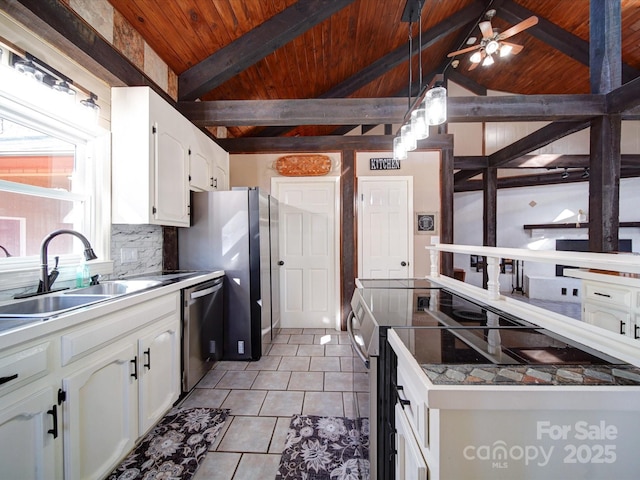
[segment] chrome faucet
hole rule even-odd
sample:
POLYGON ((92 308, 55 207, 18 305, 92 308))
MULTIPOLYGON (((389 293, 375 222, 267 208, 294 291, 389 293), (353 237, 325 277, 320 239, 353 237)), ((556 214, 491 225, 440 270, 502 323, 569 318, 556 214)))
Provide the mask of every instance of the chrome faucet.
POLYGON ((6 257, 10 257, 12 256, 9 252, 4 246, 0 245, 0 249, 4 252, 6 257))
POLYGON ((84 252, 84 256, 87 261, 99 258, 94 252, 87 238, 83 235, 73 230, 61 229, 52 232, 45 237, 42 242, 40 251, 41 261, 41 278, 42 292, 45 293, 50 291, 51 284, 50 286, 48 267, 48 246, 51 240, 57 236, 63 234, 70 234, 75 236, 81 240, 85 248, 84 252))

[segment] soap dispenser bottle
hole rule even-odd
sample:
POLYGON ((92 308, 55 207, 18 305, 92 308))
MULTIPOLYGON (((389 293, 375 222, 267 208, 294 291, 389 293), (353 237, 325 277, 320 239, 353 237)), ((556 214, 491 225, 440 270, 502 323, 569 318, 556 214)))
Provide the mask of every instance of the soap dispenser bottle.
POLYGON ((76 288, 86 287, 90 285, 90 274, 89 267, 83 259, 77 268, 76 273, 76 288))

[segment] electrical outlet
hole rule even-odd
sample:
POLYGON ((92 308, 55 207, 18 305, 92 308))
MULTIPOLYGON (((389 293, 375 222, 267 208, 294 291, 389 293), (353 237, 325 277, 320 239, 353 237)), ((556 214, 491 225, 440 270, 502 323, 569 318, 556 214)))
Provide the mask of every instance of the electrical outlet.
POLYGON ((564 288, 564 286, 561 290, 561 295, 563 295, 563 296, 567 294, 567 288, 564 288))
POLYGON ((238 341, 238 354, 244 354, 245 352, 245 346, 244 341, 238 341))
POLYGON ((138 249, 130 247, 122 247, 121 250, 121 263, 124 264, 130 263, 134 263, 138 261, 138 249))

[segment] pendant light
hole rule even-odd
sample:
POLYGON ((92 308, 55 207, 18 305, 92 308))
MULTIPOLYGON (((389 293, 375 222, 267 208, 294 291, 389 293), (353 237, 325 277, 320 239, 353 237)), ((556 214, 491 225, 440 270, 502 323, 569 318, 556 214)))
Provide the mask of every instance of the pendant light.
POLYGON ((426 109, 429 125, 439 125, 446 122, 447 102, 447 89, 441 86, 437 86, 427 91, 425 98, 426 109))
MULTIPOLYGON (((393 139, 393 154, 395 160, 403 160, 407 158, 407 152, 417 149, 417 140, 428 138, 430 125, 439 125, 446 122, 446 110, 447 106, 446 99, 447 91, 441 84, 422 93, 422 66, 421 57, 422 49, 421 32, 422 28, 420 12, 418 16, 419 32, 418 64, 419 68, 419 96, 424 94, 424 100, 412 110, 411 88, 412 84, 412 56, 413 52, 412 41, 413 20, 409 19, 409 59, 408 106, 409 110, 405 118, 408 118, 407 123, 401 126, 399 134, 393 139)), ((422 6, 420 1, 419 5, 420 11, 422 6)))

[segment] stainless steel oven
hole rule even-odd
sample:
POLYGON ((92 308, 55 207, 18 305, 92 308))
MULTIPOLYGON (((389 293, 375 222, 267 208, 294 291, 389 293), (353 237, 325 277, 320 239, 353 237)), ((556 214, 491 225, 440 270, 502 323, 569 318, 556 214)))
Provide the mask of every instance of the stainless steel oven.
POLYGON ((364 368, 368 374, 368 396, 360 396, 354 394, 354 409, 357 418, 369 420, 369 445, 370 479, 388 479, 389 463, 379 452, 387 448, 393 439, 386 437, 389 427, 382 424, 386 420, 379 415, 386 410, 389 399, 379 389, 378 385, 389 385, 390 372, 384 370, 379 360, 381 353, 387 348, 386 335, 388 328, 395 326, 405 326, 413 324, 413 308, 420 308, 428 303, 433 290, 442 288, 424 279, 356 279, 357 287, 351 301, 351 310, 347 323, 347 329, 354 353, 354 376, 364 368))

